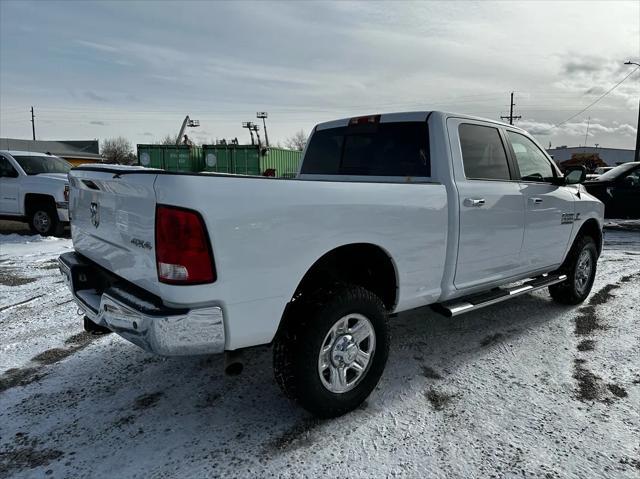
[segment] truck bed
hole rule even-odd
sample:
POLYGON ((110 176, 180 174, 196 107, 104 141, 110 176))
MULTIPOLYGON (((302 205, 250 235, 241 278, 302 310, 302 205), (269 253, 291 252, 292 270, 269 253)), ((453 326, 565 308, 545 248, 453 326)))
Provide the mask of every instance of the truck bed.
POLYGON ((439 296, 447 241, 447 198, 444 186, 437 183, 388 183, 291 180, 218 174, 185 174, 120 166, 75 168, 70 174, 73 187, 70 202, 74 246, 77 252, 126 280, 160 297, 169 307, 220 305, 234 318, 229 326, 252 332, 241 336, 247 344, 271 341, 285 305, 289 302, 306 271, 327 252, 346 244, 369 243, 380 247, 394 259, 398 282, 403 285, 395 309, 404 310, 436 300, 439 296), (156 205, 168 205, 191 209, 200 213, 208 231, 218 279, 213 284, 178 286, 158 282, 156 266, 154 227, 156 205))

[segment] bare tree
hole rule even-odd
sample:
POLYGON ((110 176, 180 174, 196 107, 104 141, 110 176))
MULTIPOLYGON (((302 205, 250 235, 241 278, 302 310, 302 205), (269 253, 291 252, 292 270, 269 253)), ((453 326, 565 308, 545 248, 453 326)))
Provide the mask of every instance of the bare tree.
POLYGON ((164 136, 162 140, 160 140, 159 144, 164 145, 175 145, 177 144, 175 135, 168 134, 164 136))
POLYGON ((107 163, 124 164, 131 164, 135 162, 136 157, 131 144, 125 137, 118 137, 104 140, 102 145, 101 152, 107 163))
POLYGON ((307 137, 303 130, 300 130, 290 137, 285 140, 286 147, 293 150, 297 150, 302 151, 306 145, 307 137))

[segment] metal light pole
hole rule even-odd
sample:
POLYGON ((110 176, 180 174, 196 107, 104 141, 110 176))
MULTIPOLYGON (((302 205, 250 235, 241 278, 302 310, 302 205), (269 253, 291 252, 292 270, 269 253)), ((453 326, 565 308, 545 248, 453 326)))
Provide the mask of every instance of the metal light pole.
POLYGON ((263 124, 265 136, 266 147, 268 148, 269 146, 268 136, 267 132, 266 123, 265 119, 269 116, 267 112, 256 112, 256 117, 263 120, 263 124))
POLYGON ((199 120, 193 120, 187 115, 184 120, 179 131, 179 133, 176 139, 176 145, 180 145, 182 140, 183 140, 183 136, 187 127, 199 127, 200 125, 199 120))
POLYGON ((252 124, 250 128, 250 131, 252 131, 256 133, 258 146, 259 150, 261 150, 261 141, 259 133, 259 126, 254 124, 252 124))
POLYGON ((254 145, 255 143, 253 133, 253 128, 254 124, 251 122, 242 122, 242 126, 243 128, 247 128, 249 130, 251 137, 251 144, 254 145))
MULTIPOLYGON (((640 161, 640 101, 639 99, 638 115, 638 119, 636 137, 636 144, 635 148, 634 161, 636 162, 640 161)), ((623 64, 628 65, 636 65, 640 68, 640 63, 628 61, 623 64)))

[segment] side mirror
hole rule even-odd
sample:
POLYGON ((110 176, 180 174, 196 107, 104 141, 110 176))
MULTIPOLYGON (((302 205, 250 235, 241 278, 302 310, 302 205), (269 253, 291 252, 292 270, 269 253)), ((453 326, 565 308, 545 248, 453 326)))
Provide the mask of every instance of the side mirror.
POLYGON ((564 180, 566 185, 583 183, 585 181, 587 174, 587 169, 583 166, 572 166, 567 168, 565 172, 564 180))

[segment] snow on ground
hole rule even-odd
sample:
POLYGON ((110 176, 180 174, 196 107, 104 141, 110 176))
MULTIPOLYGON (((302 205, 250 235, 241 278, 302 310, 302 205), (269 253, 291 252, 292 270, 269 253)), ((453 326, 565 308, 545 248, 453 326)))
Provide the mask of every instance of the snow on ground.
POLYGON ((83 334, 80 318, 52 260, 71 246, 69 240, 36 241, 30 236, 20 242, 0 239, 0 477, 377 477, 590 477, 638 478, 640 467, 640 233, 631 231, 606 231, 606 243, 592 295, 581 308, 562 307, 552 302, 546 292, 539 292, 453 319, 444 319, 425 308, 400 315, 392 322, 392 345, 388 365, 379 387, 361 408, 342 418, 319 422, 284 399, 272 378, 270 348, 263 347, 248 351, 243 376, 223 377, 221 356, 165 359, 150 355, 114 335, 94 337, 83 334))

